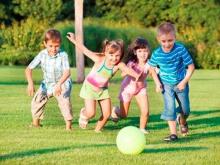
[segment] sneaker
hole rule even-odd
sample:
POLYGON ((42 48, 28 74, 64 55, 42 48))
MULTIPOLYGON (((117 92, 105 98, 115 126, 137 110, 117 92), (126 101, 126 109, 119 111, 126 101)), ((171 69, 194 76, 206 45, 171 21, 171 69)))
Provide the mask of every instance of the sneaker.
POLYGON ((177 135, 173 134, 172 134, 169 136, 164 138, 164 141, 168 142, 177 141, 178 139, 177 135))
POLYGON ((145 134, 149 134, 149 131, 143 128, 139 128, 141 129, 139 130, 145 134))
POLYGON ((178 125, 179 123, 179 127, 180 133, 184 136, 186 136, 188 133, 188 125, 187 121, 184 125, 180 124, 180 117, 181 119, 180 113, 177 117, 177 120, 176 118, 178 125))

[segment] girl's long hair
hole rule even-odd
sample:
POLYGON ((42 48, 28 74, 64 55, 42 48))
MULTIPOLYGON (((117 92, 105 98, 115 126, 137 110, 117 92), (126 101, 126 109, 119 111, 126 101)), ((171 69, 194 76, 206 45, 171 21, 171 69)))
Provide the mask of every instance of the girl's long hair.
POLYGON ((150 47, 148 41, 146 39, 139 37, 137 38, 129 45, 127 54, 124 60, 124 61, 126 64, 130 61, 138 62, 137 61, 137 55, 134 54, 134 52, 138 49, 148 49, 150 55, 150 47))

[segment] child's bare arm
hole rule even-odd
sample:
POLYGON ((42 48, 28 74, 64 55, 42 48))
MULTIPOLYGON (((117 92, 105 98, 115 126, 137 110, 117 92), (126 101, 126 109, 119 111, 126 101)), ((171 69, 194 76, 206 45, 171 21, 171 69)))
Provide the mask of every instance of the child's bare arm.
POLYGON ((141 73, 137 73, 132 69, 126 66, 125 63, 121 62, 118 64, 118 68, 122 71, 123 75, 129 75, 135 78, 136 81, 139 79, 142 73, 141 71, 141 73))
POLYGON ((190 79, 195 69, 195 68, 194 64, 190 64, 189 66, 188 64, 188 70, 187 68, 186 76, 184 78, 177 86, 179 90, 183 90, 190 79))
POLYGON ((151 75, 153 79, 155 84, 156 84, 156 92, 161 92, 162 88, 161 82, 160 81, 155 70, 155 68, 150 67, 150 71, 149 69, 151 75))
POLYGON ((70 32, 68 32, 66 37, 74 44, 75 44, 76 47, 80 49, 83 53, 84 54, 88 57, 95 62, 99 61, 100 60, 100 56, 95 52, 93 52, 88 49, 82 44, 77 42, 76 37, 75 39, 75 34, 70 32))
POLYGON ((66 70, 65 70, 61 78, 60 79, 57 83, 55 87, 55 92, 54 90, 55 94, 55 95, 59 96, 60 95, 62 90, 61 85, 69 78, 71 74, 69 69, 68 69, 66 70))
POLYGON ((35 91, 34 86, 34 85, 32 77, 32 68, 31 70, 28 66, 25 70, 25 75, 28 82, 27 92, 29 96, 33 96, 35 91))

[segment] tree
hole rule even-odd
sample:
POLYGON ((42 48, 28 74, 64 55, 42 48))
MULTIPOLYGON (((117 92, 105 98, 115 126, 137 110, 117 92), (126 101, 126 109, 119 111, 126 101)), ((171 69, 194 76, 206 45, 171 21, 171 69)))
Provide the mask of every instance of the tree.
MULTIPOLYGON (((83 0, 75 0, 75 31, 76 39, 79 43, 83 43, 83 0)), ((79 83, 83 82, 85 78, 84 67, 84 57, 82 51, 77 48, 76 49, 76 60, 77 76, 77 82, 79 83)))

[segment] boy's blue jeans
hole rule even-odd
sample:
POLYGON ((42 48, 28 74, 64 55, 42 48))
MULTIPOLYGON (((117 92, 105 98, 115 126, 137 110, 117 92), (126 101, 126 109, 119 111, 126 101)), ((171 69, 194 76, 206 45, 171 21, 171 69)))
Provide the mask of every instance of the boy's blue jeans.
POLYGON ((181 113, 186 119, 189 115, 190 111, 189 92, 189 87, 188 83, 184 89, 180 91, 177 87, 177 85, 170 85, 164 84, 163 89, 163 93, 162 91, 164 102, 164 110, 161 115, 161 119, 167 120, 170 121, 175 121, 177 116, 177 113, 181 113), (176 107, 176 100, 179 105, 179 107, 176 107))

